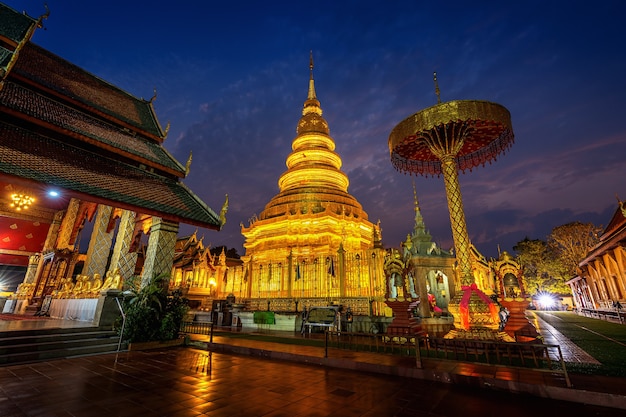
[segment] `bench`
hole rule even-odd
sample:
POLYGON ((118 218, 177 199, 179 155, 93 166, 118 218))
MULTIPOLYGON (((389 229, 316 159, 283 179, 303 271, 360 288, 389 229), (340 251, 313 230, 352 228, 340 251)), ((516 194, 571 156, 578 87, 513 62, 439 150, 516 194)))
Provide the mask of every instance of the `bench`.
POLYGON ((303 332, 308 330, 309 335, 312 331, 312 329, 320 328, 332 329, 336 328, 336 314, 339 307, 328 306, 330 307, 311 307, 303 324, 303 332))

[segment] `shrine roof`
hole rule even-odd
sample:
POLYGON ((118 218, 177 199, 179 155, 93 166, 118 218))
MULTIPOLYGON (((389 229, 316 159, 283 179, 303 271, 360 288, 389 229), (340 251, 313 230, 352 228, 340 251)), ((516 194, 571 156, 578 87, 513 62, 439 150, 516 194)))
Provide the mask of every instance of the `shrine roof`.
POLYGON ((17 117, 52 130, 56 130, 63 134, 79 135, 83 141, 105 149, 111 149, 120 155, 169 172, 180 177, 185 177, 184 169, 180 163, 174 159, 160 143, 137 134, 129 129, 125 129, 105 119, 95 117, 79 108, 70 106, 26 86, 7 81, 0 92, 0 104, 6 105, 6 111, 10 112, 17 117))
POLYGON ((174 176, 162 175, 124 162, 94 148, 77 147, 70 141, 47 136, 43 133, 10 124, 2 120, 0 127, 0 173, 32 182, 61 188, 66 190, 74 197, 158 216, 168 220, 219 230, 220 222, 218 215, 205 204, 190 190, 174 176))
POLYGON ((0 21, 2 24, 2 28, 0 31, 0 36, 13 47, 18 44, 28 37, 30 31, 32 31, 37 23, 37 20, 23 13, 19 13, 6 5, 0 3, 0 21))
POLYGON ((620 202, 620 206, 616 209, 610 222, 600 236, 598 244, 587 253, 585 258, 579 264, 580 267, 591 262, 602 255, 618 246, 626 246, 626 209, 622 211, 622 202, 620 202))
POLYGON ((157 121, 151 102, 143 99, 137 98, 77 66, 28 41, 19 52, 19 56, 12 70, 13 75, 18 75, 58 94, 111 117, 127 123, 138 130, 153 136, 157 141, 162 141, 164 134, 157 121))

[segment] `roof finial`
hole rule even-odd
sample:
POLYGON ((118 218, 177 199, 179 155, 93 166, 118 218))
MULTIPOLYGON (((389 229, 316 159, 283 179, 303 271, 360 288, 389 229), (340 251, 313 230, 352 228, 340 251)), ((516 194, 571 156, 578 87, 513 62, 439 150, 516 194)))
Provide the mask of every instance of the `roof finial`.
POLYGON ((188 175, 190 171, 190 167, 192 162, 192 152, 191 150, 188 159, 186 163, 185 170, 185 175, 188 175))
POLYGON ((310 56, 310 78, 308 96, 308 100, 316 100, 316 97, 314 85, 313 72, 314 65, 313 60, 312 50, 311 49, 310 56))
POLYGON ((419 211, 419 207, 417 195, 416 190, 415 181, 412 181, 414 197, 414 208, 417 213, 419 211))
POLYGON ((433 73, 434 77, 435 91, 437 98, 437 103, 440 104, 441 102, 440 95, 440 91, 437 80, 437 73, 435 72, 433 73))

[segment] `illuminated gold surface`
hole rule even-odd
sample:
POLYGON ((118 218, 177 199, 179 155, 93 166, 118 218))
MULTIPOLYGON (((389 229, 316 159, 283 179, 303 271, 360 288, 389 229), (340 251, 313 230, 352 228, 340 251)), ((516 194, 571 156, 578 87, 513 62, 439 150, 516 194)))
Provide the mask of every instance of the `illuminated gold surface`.
POLYGON ((392 130, 388 142, 392 163, 398 171, 428 175, 440 175, 442 171, 439 155, 433 151, 433 144, 438 149, 454 156, 459 169, 464 171, 493 160, 513 144, 513 135, 510 114, 507 109, 498 104, 485 101, 458 100, 438 104, 414 114, 401 122, 392 130), (459 138, 463 136, 462 141, 450 141, 451 138, 459 138))
MULTIPOLYGON (((464 213, 462 198, 458 178, 458 170, 467 170, 495 159, 498 154, 506 150, 513 143, 513 135, 510 114, 507 109, 500 105, 485 101, 462 100, 441 103, 416 113, 399 123, 391 132, 388 142, 392 164, 399 171, 424 175, 436 175, 443 174, 453 237, 460 276, 460 284, 467 286, 475 282, 472 270, 470 244, 464 213)), ((490 304, 472 294, 469 304, 470 329, 485 329, 488 333, 493 334, 497 325, 491 317, 490 304)), ((455 325, 459 330, 459 302, 464 292, 459 290, 448 306, 455 319, 455 325)))
POLYGON ((341 158, 335 151, 335 145, 315 92, 314 81, 311 73, 308 93, 297 128, 297 135, 292 142, 292 151, 286 158, 287 169, 278 180, 279 192, 267 204, 261 214, 250 219, 248 226, 241 224, 241 231, 245 238, 244 247, 247 253, 242 257, 249 279, 247 299, 253 304, 255 299, 271 299, 273 307, 278 305, 277 299, 317 299, 324 304, 332 300, 336 302, 352 297, 364 300, 366 308, 369 300, 380 300, 381 306, 384 297, 385 281, 383 269, 384 249, 375 246, 375 236, 380 240, 380 228, 370 222, 360 203, 348 192, 349 180, 343 171, 341 158))

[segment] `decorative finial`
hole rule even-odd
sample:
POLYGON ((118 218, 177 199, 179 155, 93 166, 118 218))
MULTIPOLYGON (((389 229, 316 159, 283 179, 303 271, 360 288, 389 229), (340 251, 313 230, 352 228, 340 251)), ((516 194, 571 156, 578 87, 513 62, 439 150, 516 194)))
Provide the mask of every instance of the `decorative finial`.
POLYGON ((221 209, 219 217, 220 223, 220 228, 223 227, 226 222, 226 214, 228 210, 229 201, 228 196, 226 193, 225 197, 225 201, 221 209))
POLYGON ((166 126, 165 129, 164 133, 164 137, 167 137, 168 134, 170 129, 170 121, 168 121, 166 126))
POLYGON ((185 172, 186 175, 188 175, 190 171, 190 166, 192 162, 192 152, 191 150, 188 159, 186 163, 185 172))
POLYGON ((437 73, 435 72, 433 73, 434 77, 435 91, 437 98, 437 103, 440 104, 441 102, 440 95, 440 91, 437 80, 437 73))
POLYGON ((416 212, 419 211, 419 208, 417 195, 416 190, 415 181, 412 181, 413 190, 414 196, 414 207, 416 212))
POLYGON ((310 53, 310 78, 308 96, 308 100, 316 100, 316 96, 314 84, 313 73, 313 66, 314 68, 312 50, 310 53))
POLYGON ((43 20, 48 18, 50 14, 50 10, 47 4, 48 3, 44 3, 44 7, 46 10, 46 12, 39 17, 37 21, 37 27, 39 28, 43 28, 43 20))
POLYGON ((623 216, 626 218, 626 204, 621 200, 620 199, 616 193, 616 198, 618 202, 619 206, 623 216))
POLYGON ((151 104, 156 99, 157 95, 157 91, 156 87, 152 90, 154 91, 154 95, 152 97, 149 101, 151 104))

